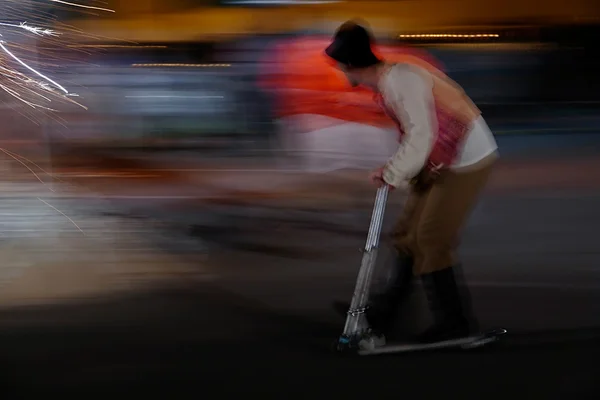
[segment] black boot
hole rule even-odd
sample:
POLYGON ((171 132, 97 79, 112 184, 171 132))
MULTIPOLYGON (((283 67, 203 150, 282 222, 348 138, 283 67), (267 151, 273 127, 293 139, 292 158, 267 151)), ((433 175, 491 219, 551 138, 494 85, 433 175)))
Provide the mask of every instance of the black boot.
MULTIPOLYGON (((375 330, 384 333, 389 333, 393 327, 394 320, 400 306, 410 292, 413 273, 412 271, 413 261, 411 257, 404 255, 399 255, 395 260, 392 270, 392 273, 382 291, 375 295, 371 296, 366 313, 366 316, 370 326, 375 330)), ((341 315, 346 316, 351 303, 336 301, 333 308, 341 315)))
POLYGON ((428 301, 429 305, 434 317, 434 325, 416 337, 416 342, 427 343, 455 339, 468 336, 470 333, 469 321, 465 315, 464 308, 456 281, 453 268, 446 268, 446 269, 422 276, 423 285, 428 301))

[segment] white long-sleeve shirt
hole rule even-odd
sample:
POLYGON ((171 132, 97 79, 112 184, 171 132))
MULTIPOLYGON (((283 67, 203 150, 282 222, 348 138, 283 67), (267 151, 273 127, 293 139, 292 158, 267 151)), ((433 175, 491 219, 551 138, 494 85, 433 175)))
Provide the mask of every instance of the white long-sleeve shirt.
MULTIPOLYGON (((433 79, 428 72, 418 67, 407 64, 395 64, 382 77, 379 84, 379 89, 389 109, 393 111, 403 126, 404 135, 396 153, 387 163, 384 169, 383 179, 389 184, 396 187, 403 187, 414 177, 418 174, 425 165, 434 145, 438 131, 433 92, 433 79)), ((456 160, 451 168, 460 168, 474 164, 497 150, 497 146, 493 135, 480 115, 473 123, 456 160)))

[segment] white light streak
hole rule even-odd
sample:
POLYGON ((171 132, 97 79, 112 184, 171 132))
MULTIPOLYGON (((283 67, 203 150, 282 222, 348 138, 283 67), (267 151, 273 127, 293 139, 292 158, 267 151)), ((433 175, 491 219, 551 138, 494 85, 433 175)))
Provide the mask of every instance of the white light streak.
POLYGON ((52 2, 58 3, 75 7, 76 7, 95 10, 108 12, 112 12, 114 13, 115 11, 110 9, 97 7, 84 5, 77 3, 73 3, 60 0, 49 0, 52 2))
POLYGON ((34 69, 24 62, 10 51, 4 46, 5 41, 0 41, 0 48, 11 57, 20 64, 35 74, 47 81, 51 83, 66 94, 69 94, 69 91, 59 84, 50 78, 34 69))

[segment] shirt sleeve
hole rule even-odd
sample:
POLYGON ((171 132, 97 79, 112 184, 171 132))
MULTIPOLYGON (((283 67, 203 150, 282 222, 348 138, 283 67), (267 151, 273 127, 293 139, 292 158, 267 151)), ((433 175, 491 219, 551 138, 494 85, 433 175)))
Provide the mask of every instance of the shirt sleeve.
POLYGON ((389 84, 385 94, 386 100, 402 124, 404 131, 404 136, 396 153, 385 165, 383 175, 385 182, 395 187, 403 187, 414 177, 419 173, 424 166, 432 149, 435 136, 433 128, 437 125, 435 120, 432 81, 417 72, 409 70, 398 71, 394 76, 387 76, 393 79, 389 84))

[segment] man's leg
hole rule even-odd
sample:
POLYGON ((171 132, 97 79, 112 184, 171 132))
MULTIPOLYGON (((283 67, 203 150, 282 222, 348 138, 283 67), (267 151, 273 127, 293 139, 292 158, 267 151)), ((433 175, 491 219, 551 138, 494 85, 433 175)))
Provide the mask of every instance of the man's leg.
POLYGON ((456 261, 454 255, 460 232, 490 174, 493 162, 480 165, 463 172, 448 172, 431 188, 419 220, 416 235, 417 246, 422 257, 415 266, 415 273, 421 277, 435 322, 433 326, 419 337, 420 341, 428 342, 437 341, 468 335, 470 331, 470 322, 466 316, 471 313, 465 310, 465 305, 459 291, 459 286, 455 272, 456 261))

